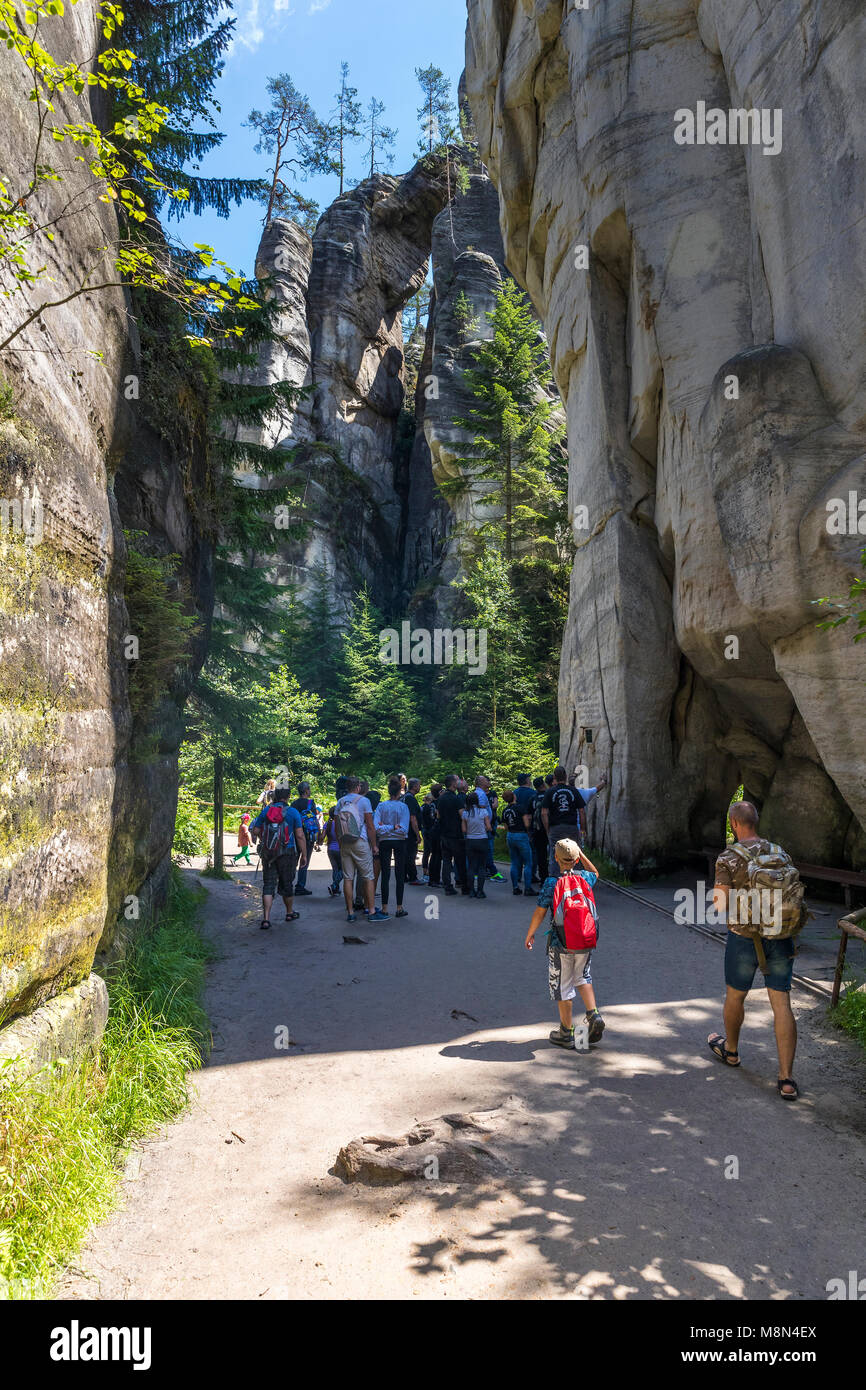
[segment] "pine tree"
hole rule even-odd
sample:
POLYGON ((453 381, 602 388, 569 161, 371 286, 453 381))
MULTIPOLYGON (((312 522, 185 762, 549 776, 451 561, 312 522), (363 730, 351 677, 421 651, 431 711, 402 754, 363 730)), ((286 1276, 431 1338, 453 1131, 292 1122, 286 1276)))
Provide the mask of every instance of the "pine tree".
POLYGON ((317 214, 317 205, 298 192, 294 182, 314 172, 334 172, 335 166, 330 152, 331 134, 315 113, 306 96, 301 93, 288 74, 282 73, 266 82, 271 105, 264 112, 254 109, 244 124, 259 132, 255 150, 272 156, 273 163, 262 200, 266 203, 265 226, 276 216, 303 216, 309 221, 317 214))
POLYGON ((365 124, 365 129, 369 159, 369 175, 370 179, 386 165, 389 169, 395 157, 392 148, 398 134, 397 130, 382 124, 381 118, 385 110, 385 104, 372 97, 368 103, 365 124))
POLYGON ((425 68, 415 68, 415 74, 423 91, 423 101, 418 110, 418 118, 421 125, 421 135, 418 148, 420 154, 430 153, 453 140, 456 133, 451 82, 438 67, 432 65, 425 68))
POLYGON ((339 193, 342 197, 344 191, 346 171, 346 146, 357 141, 362 135, 361 120, 361 104, 357 99, 357 88, 350 86, 348 81, 349 65, 345 60, 341 65, 341 79, 340 88, 335 97, 337 103, 329 131, 329 141, 333 154, 333 167, 339 175, 339 193))

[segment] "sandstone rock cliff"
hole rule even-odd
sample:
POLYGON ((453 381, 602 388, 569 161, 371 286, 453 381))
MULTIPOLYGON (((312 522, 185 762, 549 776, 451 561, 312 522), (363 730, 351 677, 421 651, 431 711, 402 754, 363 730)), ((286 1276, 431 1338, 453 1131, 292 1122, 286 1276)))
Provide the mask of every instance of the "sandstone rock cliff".
POLYGON ((864 536, 828 534, 826 502, 866 488, 866 238, 863 117, 858 102, 866 20, 861 6, 743 0, 610 0, 581 10, 559 0, 469 0, 466 85, 484 158, 498 188, 507 267, 530 294, 545 322, 554 372, 567 409, 575 559, 559 686, 563 760, 611 771, 611 790, 593 804, 594 841, 631 864, 720 839, 725 805, 740 781, 763 806, 763 828, 804 859, 866 864, 866 732, 863 652, 848 630, 817 632, 813 599, 848 592, 864 536), (761 107, 783 115, 781 152, 769 155, 753 144, 681 145, 674 141, 675 111, 761 107))
MULTIPOLYGON (((196 487, 196 459, 175 456, 169 443, 144 424, 124 387, 141 369, 127 297, 116 289, 75 298, 37 320, 3 352, 2 375, 11 392, 0 428, 0 498, 6 504, 0 542, 0 1024, 33 1014, 21 1040, 40 1059, 51 1037, 76 1040, 105 1021, 100 981, 78 987, 89 975, 98 946, 109 947, 123 899, 138 896, 141 914, 161 899, 173 835, 181 706, 192 670, 180 674, 146 728, 143 748, 133 749, 124 640, 130 625, 124 601, 125 527, 145 531, 156 553, 178 553, 206 635, 212 597, 209 544, 199 531, 183 480, 196 487), (35 495, 42 506, 40 533, 28 536, 14 524, 14 505, 35 495), (41 1008, 56 997, 54 1011, 41 1008)), ((112 210, 91 198, 80 198, 77 212, 43 248, 54 295, 71 286, 93 259, 94 247, 110 246, 117 233, 112 210)), ((32 165, 35 110, 26 98, 30 80, 21 61, 2 49, 5 177, 32 165)), ((96 52, 100 43, 92 5, 81 4, 52 22, 51 47, 56 56, 96 52)), ((28 296, 22 292, 0 301, 0 339, 23 319, 28 296)), ((202 658, 201 639, 192 660, 202 658)), ((50 184, 46 197, 61 196, 50 184)))
POLYGON ((448 188, 441 160, 421 161, 403 178, 379 175, 343 195, 324 213, 312 239, 291 221, 276 219, 265 229, 257 257, 257 273, 279 304, 280 344, 261 359, 262 380, 284 380, 305 389, 290 420, 275 421, 258 438, 271 444, 303 445, 290 475, 301 490, 314 525, 305 544, 291 543, 270 560, 275 576, 304 586, 316 563, 328 569, 338 604, 347 603, 362 582, 368 582, 380 607, 432 620, 447 610, 455 568, 448 541, 455 517, 436 492, 435 481, 454 467, 455 417, 467 408, 459 383, 469 341, 455 319, 455 305, 461 293, 471 308, 476 338, 488 331, 486 316, 504 271, 496 194, 485 175, 472 174, 467 191, 447 205, 448 188), (432 252, 435 283, 426 334, 411 345, 411 378, 417 382, 413 401, 405 401, 408 347, 404 346, 400 311, 425 280, 432 252))

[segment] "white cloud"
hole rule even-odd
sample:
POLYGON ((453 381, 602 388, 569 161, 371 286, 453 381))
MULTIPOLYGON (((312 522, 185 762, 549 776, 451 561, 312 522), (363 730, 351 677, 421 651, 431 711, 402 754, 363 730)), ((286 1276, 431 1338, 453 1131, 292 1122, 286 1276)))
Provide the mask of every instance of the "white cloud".
POLYGON ((250 4, 246 10, 239 18, 234 35, 233 47, 237 44, 242 45, 252 53, 261 45, 264 38, 264 29, 260 21, 259 10, 259 0, 250 0, 250 4))
POLYGON ((289 16, 295 13, 294 9, 290 7, 290 0, 274 0, 273 11, 274 9, 274 14, 285 12, 289 16))
POLYGON ((308 14, 312 15, 323 11, 329 7, 331 0, 311 0, 308 12, 308 14))

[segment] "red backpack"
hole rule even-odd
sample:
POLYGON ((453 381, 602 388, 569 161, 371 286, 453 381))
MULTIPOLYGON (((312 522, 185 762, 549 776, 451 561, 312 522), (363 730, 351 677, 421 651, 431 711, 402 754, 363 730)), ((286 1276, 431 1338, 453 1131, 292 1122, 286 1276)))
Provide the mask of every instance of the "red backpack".
POLYGON ((555 936, 561 949, 578 952, 592 949, 596 946, 598 937, 597 920, 597 910, 592 890, 581 874, 572 872, 558 877, 553 893, 551 933, 555 936))
POLYGON ((295 848, 295 842, 293 829, 284 816, 284 807, 279 803, 273 803, 267 808, 262 826, 258 851, 260 858, 265 861, 279 858, 295 848))

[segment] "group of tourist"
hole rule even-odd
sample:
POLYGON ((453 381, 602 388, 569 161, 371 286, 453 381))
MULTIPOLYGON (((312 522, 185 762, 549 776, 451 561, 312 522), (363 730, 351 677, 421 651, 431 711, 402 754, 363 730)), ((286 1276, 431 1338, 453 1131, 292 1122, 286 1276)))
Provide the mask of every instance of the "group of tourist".
MULTIPOLYGON (((396 918, 406 918, 405 885, 442 888, 445 894, 484 900, 487 880, 505 881, 494 860, 495 835, 500 816, 500 799, 487 776, 478 773, 473 789, 455 772, 432 784, 420 803, 421 780, 393 773, 384 798, 356 775, 338 778, 335 801, 325 816, 306 782, 299 782, 294 800, 289 788, 267 785, 259 799, 262 809, 253 821, 245 814, 239 829, 239 854, 249 863, 249 842, 256 843, 263 871, 263 929, 268 930, 275 894, 283 896, 287 921, 298 920, 293 896, 311 894, 306 885, 310 857, 317 848, 326 848, 331 868, 330 896, 343 895, 349 924, 356 922, 360 911, 371 924, 388 920, 392 878, 396 918), (424 847, 420 875, 416 861, 419 844, 424 847)), ((544 778, 521 773, 501 797, 501 821, 505 828, 513 894, 537 899, 524 944, 531 951, 536 933, 549 916, 547 939, 549 993, 559 1012, 559 1027, 548 1035, 555 1046, 574 1048, 573 1001, 579 995, 586 1011, 582 1034, 588 1046, 599 1041, 606 1027, 595 998, 590 962, 599 934, 593 889, 599 874, 582 847, 586 831, 586 806, 607 781, 604 776, 592 788, 580 788, 560 765, 544 778)), ((727 917, 725 1030, 708 1036, 710 1050, 726 1067, 740 1066, 738 1043, 746 998, 760 967, 772 1006, 779 1062, 778 1092, 784 1100, 796 1100, 800 1092, 792 1076, 797 1030, 790 1003, 795 937, 805 919, 799 875, 786 852, 759 836, 757 811, 752 803, 740 800, 729 808, 734 841, 717 859, 714 903, 727 917), (742 920, 730 906, 765 882, 776 885, 784 911, 777 922, 764 922, 760 905, 742 920)))
POLYGON ((258 799, 262 809, 252 824, 247 813, 240 822, 236 860, 250 863, 249 845, 257 842, 263 873, 263 929, 270 928, 270 912, 277 890, 286 903, 287 921, 297 920, 293 897, 312 893, 306 885, 311 856, 317 849, 326 848, 333 875, 327 889, 332 897, 344 892, 349 922, 361 911, 375 921, 387 920, 393 878, 396 918, 408 916, 404 903, 405 885, 443 888, 445 895, 484 899, 486 881, 504 882, 493 855, 499 819, 505 827, 513 894, 531 896, 555 868, 554 846, 561 839, 583 840, 588 802, 606 784, 605 776, 592 788, 578 788, 561 765, 545 777, 519 773, 516 787, 503 790, 502 803, 488 776, 478 773, 472 788, 455 772, 432 784, 421 801, 421 781, 396 772, 388 780, 386 798, 370 788, 368 781, 352 776, 337 779, 337 799, 326 814, 313 798, 309 782, 299 782, 295 799, 288 788, 268 783, 258 799), (417 863, 419 844, 423 849, 420 875, 417 863), (349 809, 355 824, 348 825, 349 809))

